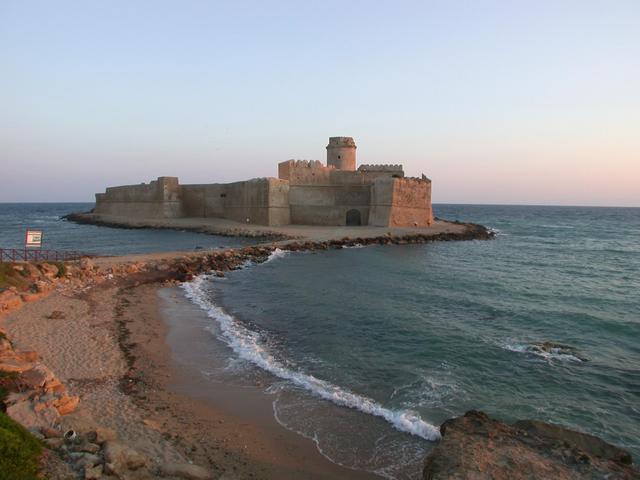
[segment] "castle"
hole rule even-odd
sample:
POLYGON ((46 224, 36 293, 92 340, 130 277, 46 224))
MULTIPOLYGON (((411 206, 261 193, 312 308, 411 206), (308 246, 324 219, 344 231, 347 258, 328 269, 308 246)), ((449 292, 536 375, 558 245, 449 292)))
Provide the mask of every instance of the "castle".
POLYGON ((247 223, 271 226, 294 224, 336 226, 347 225, 365 225, 389 227, 425 227, 432 224, 431 181, 423 175, 419 178, 406 178, 401 165, 362 165, 356 168, 356 145, 352 137, 331 137, 327 146, 326 166, 319 161, 289 160, 278 164, 278 178, 260 178, 225 184, 200 184, 180 185, 177 177, 160 177, 148 184, 108 187, 105 193, 96 193, 94 214, 145 218, 215 217, 247 223))

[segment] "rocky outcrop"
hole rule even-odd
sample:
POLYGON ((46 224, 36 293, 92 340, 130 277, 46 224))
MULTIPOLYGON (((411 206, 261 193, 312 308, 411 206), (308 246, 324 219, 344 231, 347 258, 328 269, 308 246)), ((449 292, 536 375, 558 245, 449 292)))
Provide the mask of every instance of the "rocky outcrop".
POLYGON ((462 479, 476 479, 513 480, 543 478, 559 480, 589 479, 628 480, 640 478, 640 471, 633 466, 630 453, 593 436, 570 430, 559 426, 537 421, 519 421, 512 425, 489 418, 484 412, 470 411, 463 416, 448 420, 440 426, 442 440, 427 458, 423 473, 423 480, 462 479))
POLYGON ((30 351, 17 352, 2 330, 0 330, 0 385, 8 396, 0 402, 9 416, 27 428, 34 430, 53 427, 59 423, 60 416, 72 413, 76 408, 79 402, 79 397, 68 395, 66 388, 50 369, 40 362, 37 353, 30 351))

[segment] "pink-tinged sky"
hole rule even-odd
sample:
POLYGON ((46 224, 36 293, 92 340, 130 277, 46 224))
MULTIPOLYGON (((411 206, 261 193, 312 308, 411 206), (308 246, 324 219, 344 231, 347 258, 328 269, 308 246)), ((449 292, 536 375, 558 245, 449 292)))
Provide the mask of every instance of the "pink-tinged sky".
POLYGON ((497 1, 289 2, 115 1, 107 2, 3 0, 0 11, 0 201, 89 201, 106 186, 147 181, 162 175, 176 175, 184 182, 223 182, 277 174, 277 162, 291 158, 324 159, 328 136, 353 136, 357 142, 359 163, 403 163, 409 176, 424 173, 433 180, 433 202, 640 206, 640 1, 609 2, 581 0, 523 2, 497 1))

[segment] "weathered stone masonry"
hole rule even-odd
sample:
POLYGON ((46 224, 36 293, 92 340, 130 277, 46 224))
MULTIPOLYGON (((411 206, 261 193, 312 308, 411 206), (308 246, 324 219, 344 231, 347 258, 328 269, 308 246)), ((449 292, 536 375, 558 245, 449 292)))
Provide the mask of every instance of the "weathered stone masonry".
POLYGON ((327 161, 326 166, 319 161, 289 160, 278 164, 278 178, 262 178, 225 184, 180 185, 176 177, 161 177, 147 184, 113 187, 107 188, 105 193, 96 194, 95 214, 145 218, 215 217, 247 223, 275 226, 290 224, 325 225, 365 225, 397 227, 408 226, 429 226, 433 220, 431 201, 431 181, 423 175, 422 178, 406 178, 401 165, 362 165, 356 169, 356 145, 352 137, 331 137, 327 149, 327 161))

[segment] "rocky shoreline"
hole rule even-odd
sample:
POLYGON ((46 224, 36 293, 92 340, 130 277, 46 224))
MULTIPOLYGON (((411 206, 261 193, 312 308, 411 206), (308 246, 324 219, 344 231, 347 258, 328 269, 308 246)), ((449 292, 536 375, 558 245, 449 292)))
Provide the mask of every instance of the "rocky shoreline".
MULTIPOLYGON (((117 438, 113 430, 94 424, 72 428, 77 424, 65 420, 77 407, 83 396, 69 395, 66 387, 38 357, 37 353, 16 351, 4 332, 1 333, 0 371, 12 377, 3 384, 10 393, 2 404, 8 413, 42 439, 50 450, 45 467, 50 479, 63 478, 107 479, 168 478, 213 479, 214 470, 175 459, 159 463, 117 438)), ((441 428, 443 440, 426 461, 424 479, 457 478, 541 478, 552 471, 555 478, 600 478, 606 474, 612 479, 638 478, 629 454, 594 437, 574 432, 549 439, 548 431, 562 428, 540 423, 511 426, 496 421, 476 412, 445 422, 441 428)), ((308 251, 369 245, 402 245, 439 241, 484 240, 493 238, 494 234, 481 225, 464 224, 463 232, 456 233, 388 235, 316 241, 289 240, 272 244, 178 255, 166 255, 148 259, 88 259, 60 264, 15 264, 9 265, 24 288, 13 286, 0 291, 0 316, 42 298, 55 291, 67 296, 80 296, 89 289, 119 292, 143 285, 169 285, 190 280, 198 274, 212 272, 220 276, 231 270, 240 268, 247 262, 262 263, 277 249, 292 251, 308 251)), ((134 367, 130 334, 126 321, 117 319, 118 308, 125 308, 117 299, 115 325, 118 346, 126 363, 117 379, 121 392, 140 400, 139 382, 144 382, 134 367)), ((63 313, 54 311, 49 314, 52 320, 63 313)))
POLYGON ((510 424, 493 419, 480 411, 469 411, 465 415, 445 421, 440 428, 442 439, 426 460, 423 475, 423 480, 434 480, 471 478, 503 480, 520 480, 539 478, 562 480, 583 479, 631 480, 640 478, 640 471, 632 465, 632 458, 629 452, 614 446, 597 437, 541 421, 523 420, 510 424))
POLYGON ((292 240, 263 245, 226 249, 214 252, 201 252, 186 253, 177 257, 171 255, 152 261, 115 262, 104 267, 87 257, 75 262, 55 263, 42 262, 36 265, 28 263, 17 263, 13 268, 20 273, 27 288, 21 290, 13 286, 0 290, 0 312, 12 310, 19 307, 22 303, 36 300, 48 294, 57 286, 61 285, 70 287, 91 286, 108 280, 140 278, 139 282, 188 281, 196 274, 212 271, 224 272, 236 268, 247 260, 257 263, 264 262, 276 248, 287 251, 310 251, 370 245, 399 245, 418 244, 442 241, 488 240, 494 238, 495 234, 484 226, 469 223, 461 224, 465 229, 460 233, 413 233, 402 235, 368 236, 320 241, 309 240, 305 241, 292 240))

